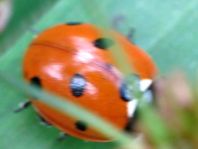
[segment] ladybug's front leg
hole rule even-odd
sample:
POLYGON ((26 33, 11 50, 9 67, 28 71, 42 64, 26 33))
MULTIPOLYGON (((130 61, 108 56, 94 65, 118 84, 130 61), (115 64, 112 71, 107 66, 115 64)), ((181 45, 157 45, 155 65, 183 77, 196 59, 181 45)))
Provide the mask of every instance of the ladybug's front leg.
POLYGON ((18 108, 13 111, 16 112, 16 113, 21 111, 27 108, 31 105, 31 101, 30 100, 20 103, 18 108))
POLYGON ((51 124, 47 121, 40 115, 38 115, 38 117, 41 123, 42 124, 46 126, 52 126, 52 124, 51 124))

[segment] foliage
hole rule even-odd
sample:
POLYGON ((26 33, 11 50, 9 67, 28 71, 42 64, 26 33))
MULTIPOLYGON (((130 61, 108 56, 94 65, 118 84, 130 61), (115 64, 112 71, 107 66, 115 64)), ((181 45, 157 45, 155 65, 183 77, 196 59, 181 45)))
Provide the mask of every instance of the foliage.
MULTIPOLYGON (((21 65, 24 51, 35 35, 44 29, 55 24, 75 21, 88 22, 98 24, 101 22, 110 27, 115 18, 121 18, 121 22, 116 28, 122 33, 127 35, 131 29, 134 29, 132 38, 135 43, 147 51, 154 59, 159 69, 159 74, 165 74, 175 69, 182 69, 188 76, 195 77, 198 63, 197 58, 197 36, 198 16, 197 12, 198 0, 192 0, 191 1, 185 0, 176 1, 140 0, 125 0, 121 1, 117 0, 102 0, 93 2, 89 0, 80 1, 76 0, 59 0, 55 1, 49 0, 28 0, 13 0, 13 11, 11 19, 7 27, 4 32, 0 34, 0 40, 1 54, 0 61, 1 65, 0 70, 2 72, 0 84, 0 120, 1 124, 0 129, 0 148, 13 149, 21 149, 25 148, 34 149, 38 148, 46 149, 73 148, 80 148, 84 149, 93 148, 112 148, 116 147, 114 143, 96 143, 86 142, 70 137, 61 143, 55 140, 59 132, 54 128, 46 128, 39 124, 37 117, 33 109, 31 108, 19 114, 14 114, 13 111, 19 103, 27 98, 23 93, 25 91, 18 91, 12 88, 17 84, 7 85, 5 77, 7 74, 16 80, 22 80, 21 65)), ((145 144, 151 148, 177 148, 197 148, 197 130, 191 128, 196 128, 197 120, 197 97, 194 93, 190 92, 193 102, 184 106, 179 103, 165 102, 173 98, 169 95, 175 95, 175 92, 167 94, 167 86, 174 86, 175 79, 169 78, 165 86, 163 100, 162 96, 158 96, 159 99, 166 103, 167 107, 163 105, 160 109, 160 117, 154 108, 145 107, 141 108, 143 127, 140 123, 142 131, 146 133, 146 139, 145 144), (172 111, 171 115, 163 111, 172 111), (179 117, 178 121, 174 120, 179 117)), ((188 83, 184 83, 186 90, 192 90, 188 83)), ((182 90, 178 85, 174 88, 179 88, 179 94, 182 90)), ((178 96, 178 90, 176 94, 176 99, 178 96)), ((182 82, 183 78, 178 82, 182 82)))

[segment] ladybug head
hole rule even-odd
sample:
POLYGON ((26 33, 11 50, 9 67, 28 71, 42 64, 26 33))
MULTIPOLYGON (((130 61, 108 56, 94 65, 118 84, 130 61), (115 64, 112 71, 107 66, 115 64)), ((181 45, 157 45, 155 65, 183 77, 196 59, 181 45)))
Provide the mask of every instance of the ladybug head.
POLYGON ((126 131, 129 132, 134 132, 136 128, 136 126, 135 126, 138 120, 139 114, 138 110, 139 104, 141 104, 143 102, 150 104, 154 104, 155 100, 154 99, 154 85, 153 80, 149 79, 140 79, 135 75, 128 79, 124 79, 126 80, 121 84, 120 91, 121 98, 127 102, 127 111, 129 119, 129 120, 125 128, 126 131), (137 92, 142 94, 141 99, 136 99, 135 95, 137 92), (132 81, 133 85, 129 84, 130 80, 129 82, 130 79, 134 80, 132 81))

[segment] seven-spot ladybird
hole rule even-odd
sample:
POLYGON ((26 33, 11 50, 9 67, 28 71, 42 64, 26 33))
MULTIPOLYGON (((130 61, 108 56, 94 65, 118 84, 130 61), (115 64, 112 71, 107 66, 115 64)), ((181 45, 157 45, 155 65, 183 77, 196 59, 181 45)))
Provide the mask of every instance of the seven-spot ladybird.
MULTIPOLYGON (((156 73, 156 69, 155 65, 149 56, 142 50, 128 41, 124 36, 114 31, 110 32, 116 39, 103 35, 100 29, 90 24, 76 23, 69 23, 55 26, 48 29, 43 32, 35 39, 33 41, 27 50, 24 58, 23 69, 25 79, 32 84, 37 86, 44 90, 49 91, 64 97, 90 110, 95 114, 100 116, 112 123, 120 129, 124 129, 126 128, 130 118, 133 118, 136 103, 130 95, 126 84, 123 80, 123 76, 117 67, 116 62, 109 51, 109 49, 117 45, 121 45, 123 51, 126 53, 128 60, 135 75, 139 77, 140 90, 144 91, 148 90, 156 73)), ((85 140, 102 142, 111 140, 98 132, 81 120, 73 118, 61 112, 57 109, 50 107, 41 101, 32 99, 30 101, 33 106, 41 117, 47 122, 53 125, 65 133, 85 140)))

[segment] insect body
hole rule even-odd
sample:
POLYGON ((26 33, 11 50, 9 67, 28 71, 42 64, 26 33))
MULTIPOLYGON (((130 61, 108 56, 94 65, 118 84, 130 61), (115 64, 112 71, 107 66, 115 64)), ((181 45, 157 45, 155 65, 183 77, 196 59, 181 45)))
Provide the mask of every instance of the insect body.
MULTIPOLYGON (((108 49, 120 44, 122 48, 127 55, 127 57, 135 74, 139 76, 141 84, 145 86, 145 80, 149 81, 146 88, 148 88, 151 83, 152 78, 155 76, 156 70, 154 63, 146 53, 136 46, 132 44, 122 35, 114 31, 112 33, 116 40, 114 40, 110 37, 104 37, 100 29, 90 24, 68 23, 70 24, 62 24, 48 29, 40 34, 30 45, 25 55, 23 64, 24 76, 27 81, 39 87, 44 90, 49 91, 64 97, 90 110, 94 113, 102 117, 108 121, 114 124, 120 129, 124 129, 128 123, 129 118, 133 117, 134 106, 133 99, 128 95, 126 86, 123 82, 123 76, 117 67, 116 63, 108 49)), ((110 140, 82 121, 73 118, 63 113, 56 109, 50 107, 41 101, 32 99, 31 102, 41 116, 48 122, 66 133, 79 138, 92 141, 108 141, 110 140)))

